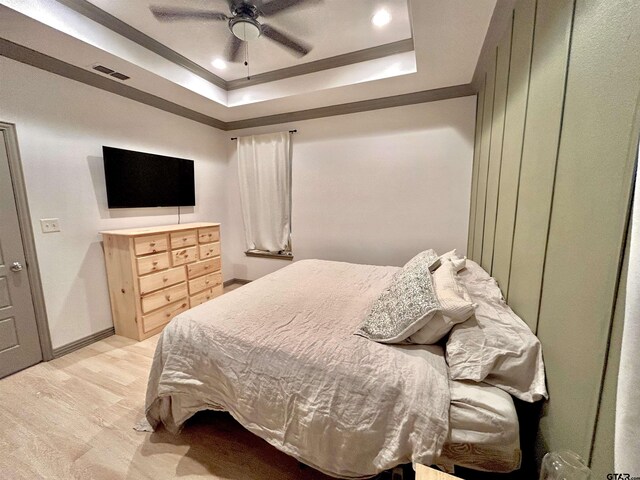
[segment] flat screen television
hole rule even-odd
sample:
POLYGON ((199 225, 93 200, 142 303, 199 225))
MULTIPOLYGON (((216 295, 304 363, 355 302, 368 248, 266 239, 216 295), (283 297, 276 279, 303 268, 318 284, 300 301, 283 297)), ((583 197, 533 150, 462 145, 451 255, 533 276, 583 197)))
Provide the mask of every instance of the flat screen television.
POLYGON ((108 208, 166 207, 195 206, 195 201, 194 161, 190 160, 103 146, 103 152, 108 208))

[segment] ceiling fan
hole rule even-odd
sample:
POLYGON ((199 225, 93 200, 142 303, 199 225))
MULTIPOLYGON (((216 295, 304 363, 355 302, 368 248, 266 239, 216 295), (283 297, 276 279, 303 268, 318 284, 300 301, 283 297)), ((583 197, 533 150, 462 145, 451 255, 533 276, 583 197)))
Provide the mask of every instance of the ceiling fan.
POLYGON ((313 48, 268 24, 259 22, 259 17, 269 17, 287 10, 298 8, 310 3, 316 3, 320 0, 251 0, 227 0, 230 12, 230 16, 222 12, 186 8, 159 6, 149 6, 150 10, 157 20, 164 22, 185 21, 226 21, 232 34, 226 49, 225 56, 229 62, 238 62, 240 55, 240 48, 244 42, 252 41, 263 35, 299 57, 306 55, 313 48))

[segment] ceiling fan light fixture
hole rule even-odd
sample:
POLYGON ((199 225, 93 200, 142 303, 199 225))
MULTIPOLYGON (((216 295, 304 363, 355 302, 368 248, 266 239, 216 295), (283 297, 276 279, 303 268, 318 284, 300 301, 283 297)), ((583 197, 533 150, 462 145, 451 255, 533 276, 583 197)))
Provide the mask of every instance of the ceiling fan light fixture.
POLYGON ((260 36, 261 32, 260 24, 254 19, 246 17, 235 17, 230 22, 230 28, 233 34, 240 40, 249 42, 256 39, 260 36))

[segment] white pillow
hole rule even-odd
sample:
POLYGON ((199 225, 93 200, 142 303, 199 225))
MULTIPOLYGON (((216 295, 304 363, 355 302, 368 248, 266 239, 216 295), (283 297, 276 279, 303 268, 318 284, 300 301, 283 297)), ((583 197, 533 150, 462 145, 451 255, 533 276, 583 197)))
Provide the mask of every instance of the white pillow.
POLYGON ((466 267, 466 257, 460 257, 457 255, 457 251, 458 250, 454 249, 448 252, 447 252, 439 257, 439 259, 441 262, 446 259, 450 260, 453 264, 456 272, 459 272, 466 267))
POLYGON ((451 379, 481 381, 495 386, 524 401, 532 402, 548 397, 546 388, 542 349, 540 342, 523 320, 518 317, 505 302, 496 281, 475 262, 469 261, 465 270, 460 274, 460 278, 467 288, 472 300, 476 303, 475 313, 468 321, 455 325, 450 334, 446 348, 446 356, 451 379))
POLYGON ((445 258, 440 266, 432 275, 434 287, 441 307, 427 322, 424 326, 410 336, 407 341, 416 344, 432 344, 437 342, 447 334, 457 324, 465 321, 474 313, 474 306, 465 287, 459 281, 453 261, 449 258, 445 258))

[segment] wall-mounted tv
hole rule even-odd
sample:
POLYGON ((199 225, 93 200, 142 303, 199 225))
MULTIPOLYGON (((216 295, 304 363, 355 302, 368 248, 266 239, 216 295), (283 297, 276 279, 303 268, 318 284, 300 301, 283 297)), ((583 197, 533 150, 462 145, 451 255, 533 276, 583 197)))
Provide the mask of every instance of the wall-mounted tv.
POLYGON ((190 160, 103 146, 103 154, 108 206, 112 208, 162 207, 195 206, 195 201, 194 161, 190 160))

